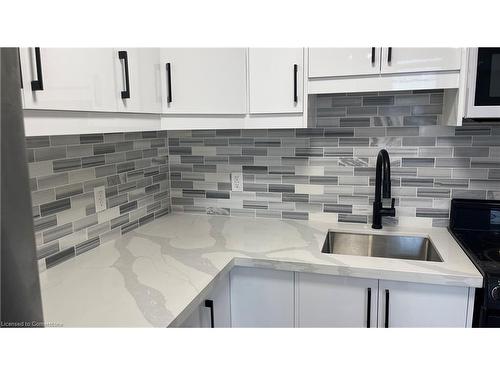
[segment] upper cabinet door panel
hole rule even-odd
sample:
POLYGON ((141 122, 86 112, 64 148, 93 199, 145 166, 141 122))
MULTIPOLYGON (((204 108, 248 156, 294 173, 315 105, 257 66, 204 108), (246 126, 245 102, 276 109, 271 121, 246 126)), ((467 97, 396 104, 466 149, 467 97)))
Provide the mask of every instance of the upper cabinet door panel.
POLYGON ((440 71, 459 70, 461 66, 461 48, 390 48, 382 48, 381 73, 400 73, 423 72, 440 71))
POLYGON ((163 99, 163 113, 170 114, 246 114, 246 50, 242 48, 174 48, 161 50, 162 64, 161 68, 163 99))
POLYGON ((309 78, 322 77, 332 77, 358 75, 380 74, 380 48, 309 48, 309 78))
POLYGON ((162 104, 161 94, 160 51, 158 48, 126 48, 115 50, 114 58, 115 66, 116 87, 115 92, 117 96, 118 110, 122 112, 151 113, 160 113, 162 104), (127 88, 127 72, 129 85, 127 88))
POLYGON ((249 48, 249 77, 250 113, 254 114, 265 113, 303 113, 303 48, 249 48))
POLYGON ((22 48, 21 53, 21 60, 23 79, 25 108, 32 109, 91 111, 117 111, 117 105, 115 89, 114 58, 114 50, 101 48, 40 48, 40 58, 37 64, 34 48, 22 48), (43 82, 43 89, 35 90, 32 86, 32 81, 38 80, 37 70, 41 70, 43 82))

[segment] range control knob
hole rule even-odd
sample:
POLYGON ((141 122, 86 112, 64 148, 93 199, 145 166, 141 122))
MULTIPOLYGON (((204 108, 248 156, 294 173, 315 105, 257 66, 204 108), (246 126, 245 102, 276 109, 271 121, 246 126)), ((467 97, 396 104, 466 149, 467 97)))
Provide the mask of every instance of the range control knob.
POLYGON ((490 295, 491 293, 491 298, 495 301, 500 301, 500 285, 498 285, 491 289, 490 295))

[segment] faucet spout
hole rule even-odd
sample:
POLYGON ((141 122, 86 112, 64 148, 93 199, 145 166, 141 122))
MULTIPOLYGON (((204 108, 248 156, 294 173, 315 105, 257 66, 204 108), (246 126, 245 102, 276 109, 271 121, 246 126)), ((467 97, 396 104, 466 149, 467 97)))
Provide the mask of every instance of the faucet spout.
POLYGON ((384 149, 379 151, 377 156, 376 169, 375 192, 375 197, 373 205, 373 219, 372 228, 377 229, 382 229, 382 216, 388 216, 395 217, 395 210, 394 205, 395 201, 393 197, 391 200, 391 208, 383 208, 382 198, 391 198, 391 193, 390 160, 388 152, 384 149))

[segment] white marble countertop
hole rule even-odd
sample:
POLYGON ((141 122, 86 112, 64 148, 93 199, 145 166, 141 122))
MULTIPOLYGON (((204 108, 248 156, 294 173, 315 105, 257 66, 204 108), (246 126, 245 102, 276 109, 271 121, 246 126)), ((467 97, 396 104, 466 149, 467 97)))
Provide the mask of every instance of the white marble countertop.
POLYGON ((178 325, 210 290, 217 278, 228 272, 234 265, 268 267, 285 270, 310 272, 358 277, 472 287, 482 287, 482 276, 445 228, 386 228, 374 231, 369 225, 269 219, 260 219, 182 214, 171 214, 158 219, 117 239, 47 270, 40 274, 45 321, 70 326, 157 326, 162 327, 178 325), (328 229, 359 233, 385 233, 429 236, 444 262, 431 262, 347 255, 334 255, 320 253, 328 229))

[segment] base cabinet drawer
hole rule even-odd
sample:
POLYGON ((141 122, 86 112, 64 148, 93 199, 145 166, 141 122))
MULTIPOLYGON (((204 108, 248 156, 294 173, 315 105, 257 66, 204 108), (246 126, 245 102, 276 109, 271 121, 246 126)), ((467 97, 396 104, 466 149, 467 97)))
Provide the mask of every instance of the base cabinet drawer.
POLYGON ((296 273, 298 327, 360 327, 373 328, 377 327, 377 314, 378 280, 305 273, 296 273))

